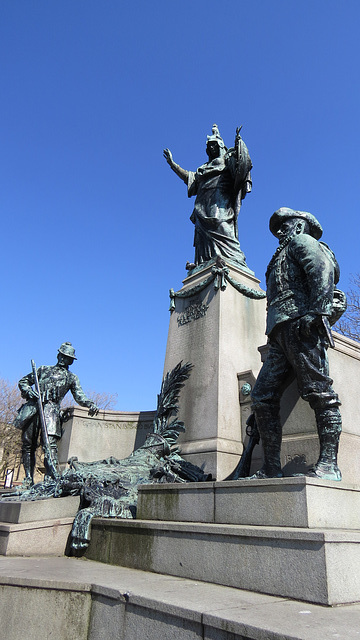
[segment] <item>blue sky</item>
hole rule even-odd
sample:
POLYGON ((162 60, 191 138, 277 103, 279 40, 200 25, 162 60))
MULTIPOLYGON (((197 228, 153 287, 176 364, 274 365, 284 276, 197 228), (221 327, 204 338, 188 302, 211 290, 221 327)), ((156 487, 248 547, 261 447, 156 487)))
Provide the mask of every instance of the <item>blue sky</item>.
POLYGON ((340 287, 349 289, 349 274, 359 272, 359 220, 358 216, 360 91, 359 84, 359 34, 360 5, 357 1, 310 0, 225 0, 221 3, 205 0, 123 2, 118 0, 0 0, 0 182, 2 301, 0 376, 15 381, 30 370, 31 357, 38 365, 55 363, 57 348, 63 340, 73 341, 79 359, 73 367, 85 389, 118 393, 118 410, 154 409, 162 377, 169 318, 168 289, 180 289, 187 260, 193 260, 192 201, 187 198, 185 185, 171 171, 162 156, 162 149, 169 146, 176 162, 187 169, 195 169, 206 160, 205 141, 215 121, 227 145, 231 147, 238 124, 253 160, 253 192, 244 201, 239 221, 241 247, 250 266, 264 285, 264 271, 277 243, 268 230, 269 216, 282 205, 313 212, 324 226, 324 240, 335 250, 342 272, 340 287))

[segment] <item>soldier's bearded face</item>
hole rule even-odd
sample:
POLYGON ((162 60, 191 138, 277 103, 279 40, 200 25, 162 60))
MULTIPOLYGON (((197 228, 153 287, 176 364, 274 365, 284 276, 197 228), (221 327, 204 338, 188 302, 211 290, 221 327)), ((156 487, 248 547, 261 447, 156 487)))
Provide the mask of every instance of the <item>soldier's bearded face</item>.
POLYGON ((282 223, 277 232, 276 235, 279 240, 279 242, 281 242, 285 240, 290 236, 294 234, 297 229, 299 223, 299 219, 297 218, 289 218, 282 223))

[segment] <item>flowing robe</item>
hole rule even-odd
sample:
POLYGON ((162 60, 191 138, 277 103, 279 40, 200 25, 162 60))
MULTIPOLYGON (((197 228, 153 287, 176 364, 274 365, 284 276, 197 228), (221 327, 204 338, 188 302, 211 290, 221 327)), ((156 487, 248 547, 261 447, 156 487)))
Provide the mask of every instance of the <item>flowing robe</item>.
POLYGON ((247 153, 245 160, 241 165, 240 170, 236 169, 235 157, 227 154, 206 163, 198 168, 196 172, 189 172, 188 181, 188 197, 196 195, 194 207, 190 220, 194 223, 195 227, 194 241, 196 266, 217 256, 227 258, 241 265, 246 265, 245 256, 241 250, 238 238, 237 221, 241 201, 251 188, 250 170, 251 166, 250 158, 247 153))

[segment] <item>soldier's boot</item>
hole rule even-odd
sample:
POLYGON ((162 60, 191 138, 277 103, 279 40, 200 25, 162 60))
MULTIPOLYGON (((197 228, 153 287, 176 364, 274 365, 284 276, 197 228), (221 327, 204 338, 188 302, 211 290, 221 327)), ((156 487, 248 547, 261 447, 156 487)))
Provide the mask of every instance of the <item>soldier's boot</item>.
POLYGON ((25 473, 25 477, 22 484, 22 489, 27 489, 33 486, 34 482, 33 477, 35 460, 34 459, 35 455, 31 452, 25 451, 22 455, 22 460, 25 473))
POLYGON ((276 408, 264 405, 253 406, 256 422, 260 435, 264 453, 264 464, 262 468, 250 478, 278 478, 283 477, 280 458, 282 431, 278 410, 276 408))
POLYGON ((337 463, 337 458, 340 434, 342 429, 341 416, 338 407, 329 408, 315 411, 317 427, 320 444, 320 453, 318 461, 309 472, 308 475, 312 477, 317 477, 326 480, 330 480, 341 481, 342 475, 337 463))
MULTIPOLYGON (((50 451, 51 451, 52 460, 56 469, 57 469, 58 461, 58 454, 57 439, 53 436, 49 436, 50 451)), ((53 479, 53 473, 47 460, 44 456, 45 476, 44 480, 47 481, 53 479)))

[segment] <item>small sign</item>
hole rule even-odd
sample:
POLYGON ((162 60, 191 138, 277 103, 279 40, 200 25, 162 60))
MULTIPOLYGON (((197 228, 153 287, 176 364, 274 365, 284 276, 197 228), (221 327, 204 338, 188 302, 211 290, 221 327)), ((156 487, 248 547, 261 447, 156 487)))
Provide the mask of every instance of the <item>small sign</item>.
POLYGON ((14 469, 7 469, 6 472, 5 477, 4 488, 11 488, 12 486, 13 477, 14 473, 14 469))

